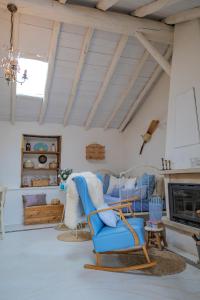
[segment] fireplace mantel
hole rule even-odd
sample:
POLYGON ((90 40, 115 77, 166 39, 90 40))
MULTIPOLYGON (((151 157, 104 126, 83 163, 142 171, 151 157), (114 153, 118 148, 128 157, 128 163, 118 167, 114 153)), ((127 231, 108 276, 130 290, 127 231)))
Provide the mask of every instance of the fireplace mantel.
POLYGON ((189 168, 187 169, 177 169, 165 170, 161 171, 161 175, 165 175, 178 174, 200 174, 200 168, 189 168))

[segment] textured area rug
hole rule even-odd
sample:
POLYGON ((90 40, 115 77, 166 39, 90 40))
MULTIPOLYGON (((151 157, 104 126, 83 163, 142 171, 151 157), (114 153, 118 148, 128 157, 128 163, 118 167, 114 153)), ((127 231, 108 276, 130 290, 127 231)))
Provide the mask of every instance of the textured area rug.
POLYGON ((68 230, 63 233, 57 236, 57 239, 61 241, 68 242, 80 242, 87 241, 91 240, 91 235, 89 231, 83 230, 77 230, 77 232, 76 234, 76 230, 68 230))
POLYGON ((53 228, 56 230, 60 231, 64 231, 68 230, 68 227, 63 223, 61 223, 57 225, 53 228))
MULTIPOLYGON (((154 248, 150 248, 148 252, 150 257, 152 261, 156 261, 157 263, 155 267, 147 269, 142 270, 146 274, 158 276, 170 275, 182 272, 185 270, 186 266, 185 260, 183 258, 176 254, 167 250, 160 251, 160 250, 154 248)), ((123 265, 128 265, 144 263, 145 261, 144 256, 140 253, 134 253, 136 254, 128 255, 122 255, 118 256, 118 261, 123 265)))

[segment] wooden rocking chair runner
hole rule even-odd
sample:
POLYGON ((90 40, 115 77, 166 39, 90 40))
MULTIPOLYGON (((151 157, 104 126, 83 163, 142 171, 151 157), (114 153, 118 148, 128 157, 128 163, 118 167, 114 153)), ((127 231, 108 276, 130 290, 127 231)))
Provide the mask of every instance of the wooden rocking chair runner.
POLYGON ((145 242, 144 233, 144 220, 141 218, 132 218, 126 219, 122 211, 123 208, 129 208, 131 204, 127 203, 120 205, 118 205, 107 208, 96 210, 92 203, 89 195, 86 180, 80 176, 73 179, 75 181, 79 195, 81 199, 85 213, 88 218, 88 222, 91 231, 94 248, 94 252, 96 256, 96 265, 87 264, 83 267, 90 269, 117 272, 136 270, 153 267, 156 263, 151 261, 148 255, 145 242), (146 263, 137 265, 127 266, 114 267, 101 265, 101 255, 104 254, 112 255, 113 254, 127 254, 140 249, 142 249, 146 259, 146 263), (121 220, 117 222, 117 227, 113 228, 105 225, 99 217, 98 213, 113 209, 118 210, 121 220))

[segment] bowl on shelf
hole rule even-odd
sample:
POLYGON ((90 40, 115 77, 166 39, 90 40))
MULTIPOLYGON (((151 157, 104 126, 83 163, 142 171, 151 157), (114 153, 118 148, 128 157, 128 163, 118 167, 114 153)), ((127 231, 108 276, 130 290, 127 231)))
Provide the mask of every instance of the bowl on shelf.
POLYGON ((24 161, 23 165, 25 169, 26 168, 34 168, 34 164, 31 160, 28 160, 24 161))
POLYGON ((49 163, 49 168, 52 169, 57 169, 58 164, 57 163, 56 161, 53 161, 49 163))
POLYGON ((36 143, 34 146, 34 151, 48 152, 48 148, 49 148, 47 144, 43 143, 36 143))

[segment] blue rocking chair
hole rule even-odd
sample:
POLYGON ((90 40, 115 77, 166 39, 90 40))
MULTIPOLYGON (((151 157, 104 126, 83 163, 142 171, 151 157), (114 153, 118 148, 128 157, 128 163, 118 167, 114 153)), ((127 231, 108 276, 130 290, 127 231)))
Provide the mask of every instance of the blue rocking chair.
POLYGON ((81 200, 83 205, 84 211, 88 219, 88 223, 91 231, 92 239, 94 247, 94 252, 96 256, 96 265, 87 264, 83 266, 88 269, 101 270, 105 271, 118 272, 143 269, 152 267, 157 263, 150 260, 146 247, 144 235, 144 220, 141 218, 130 218, 126 219, 122 211, 122 209, 130 207, 132 203, 128 203, 98 210, 96 210, 92 203, 88 190, 87 184, 84 177, 78 176, 73 179, 76 184, 77 189, 81 200), (105 266, 101 265, 101 254, 130 254, 137 250, 141 250, 142 248, 146 262, 142 264, 127 266, 121 266, 117 267, 105 266), (99 217, 98 213, 108 210, 112 210, 113 209, 118 211, 121 218, 121 220, 117 222, 117 227, 111 227, 107 226, 103 223, 99 217))

